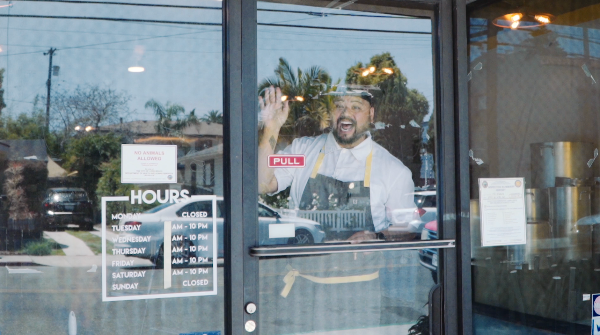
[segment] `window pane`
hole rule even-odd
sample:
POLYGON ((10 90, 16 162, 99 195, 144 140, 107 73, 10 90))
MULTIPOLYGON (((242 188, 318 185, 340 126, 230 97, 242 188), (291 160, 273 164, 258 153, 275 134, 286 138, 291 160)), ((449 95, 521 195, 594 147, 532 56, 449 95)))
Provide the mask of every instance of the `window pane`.
MULTIPOLYGON (((262 334, 285 334, 318 332, 331 333, 394 334, 429 334, 428 300, 430 291, 437 281, 437 274, 419 264, 419 251, 415 250, 338 254, 270 259, 261 259, 259 264, 261 317, 259 326, 262 334), (348 282, 350 275, 354 281, 348 282)), ((429 253, 437 258, 438 249, 428 249, 429 253)))
MULTIPOLYGON (((259 2, 258 8, 259 146, 259 185, 260 201, 274 208, 282 217, 277 224, 293 224, 297 233, 310 231, 309 243, 342 242, 348 240, 419 240, 428 221, 437 229, 437 209, 435 204, 420 208, 415 203, 415 197, 436 197, 435 163, 434 156, 436 141, 435 137, 432 34, 432 23, 429 18, 401 15, 402 9, 351 2, 337 8, 321 7, 259 2)), ((289 239, 269 238, 263 243, 272 244, 290 243, 295 235, 289 239)))
POLYGON ((102 2, 24 1, 0 3, 0 244, 2 263, 0 287, 0 334, 100 334, 207 333, 223 331, 223 303, 222 268, 215 265, 223 255, 222 241, 213 246, 212 235, 223 233, 223 218, 213 228, 211 212, 203 214, 205 209, 181 210, 198 199, 207 202, 222 194, 222 58, 221 2, 204 0, 148 1, 136 2, 102 2), (210 183, 202 183, 202 168, 207 161, 211 166, 210 183))
MULTIPOLYGON (((598 72, 600 24, 597 13, 600 4, 597 0, 583 3, 551 0, 542 2, 525 1, 517 5, 498 1, 473 10, 469 14, 469 94, 472 264, 473 268, 474 327, 477 334, 489 334, 491 329, 505 329, 507 333, 540 333, 583 334, 596 333, 591 329, 596 303, 594 294, 600 291, 598 276, 600 255, 598 191, 599 163, 596 159, 600 137, 598 122, 598 72), (519 183, 519 191, 512 194, 520 200, 506 202, 506 197, 489 198, 490 189, 504 183, 503 190, 515 189, 515 182, 519 183), (516 228, 523 239, 517 243, 510 242, 516 228), (490 234, 500 242, 486 245, 486 241, 491 241, 490 234)), ((494 190, 499 195, 501 187, 494 190)))

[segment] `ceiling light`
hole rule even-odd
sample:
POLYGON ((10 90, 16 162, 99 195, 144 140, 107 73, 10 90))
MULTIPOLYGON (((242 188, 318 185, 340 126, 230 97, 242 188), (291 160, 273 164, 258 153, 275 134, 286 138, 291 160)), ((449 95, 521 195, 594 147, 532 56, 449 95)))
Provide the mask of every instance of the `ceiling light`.
POLYGON ((387 74, 393 74, 393 70, 390 68, 383 68, 382 71, 387 74))
POLYGON ((376 68, 374 66, 370 66, 368 70, 369 70, 369 73, 371 73, 375 72, 376 68))
POLYGON ((534 13, 524 10, 520 10, 522 11, 507 14, 497 17, 491 22, 496 26, 504 28, 519 29, 539 27, 544 25, 549 24, 553 21, 554 17, 553 15, 545 13, 534 13))
POLYGON ((547 24, 550 23, 550 19, 549 16, 545 15, 535 15, 535 17, 534 18, 539 22, 543 24, 547 24))
POLYGON ((144 72, 145 70, 145 68, 140 66, 131 66, 133 67, 129 67, 128 70, 130 72, 137 73, 144 72))
POLYGON ((365 69, 362 73, 362 76, 365 77, 369 75, 370 73, 368 69, 366 71, 365 69))

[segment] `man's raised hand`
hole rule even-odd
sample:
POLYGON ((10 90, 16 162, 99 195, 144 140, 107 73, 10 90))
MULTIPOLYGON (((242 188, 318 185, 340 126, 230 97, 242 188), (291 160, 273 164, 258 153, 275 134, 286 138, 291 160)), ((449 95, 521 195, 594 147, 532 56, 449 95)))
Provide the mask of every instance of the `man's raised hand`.
POLYGON ((258 97, 261 114, 261 119, 264 124, 265 130, 278 132, 285 122, 289 113, 289 105, 288 101, 283 102, 281 98, 282 96, 281 90, 279 87, 275 88, 271 85, 269 88, 265 89, 264 98, 260 96, 258 97))

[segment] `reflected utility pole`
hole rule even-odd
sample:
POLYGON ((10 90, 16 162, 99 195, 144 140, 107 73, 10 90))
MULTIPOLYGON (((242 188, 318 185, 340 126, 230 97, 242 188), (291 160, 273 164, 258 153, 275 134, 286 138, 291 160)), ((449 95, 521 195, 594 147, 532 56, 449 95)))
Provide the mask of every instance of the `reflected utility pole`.
POLYGON ((50 102, 51 86, 52 64, 52 60, 54 52, 58 49, 52 48, 50 48, 49 51, 44 53, 44 55, 49 55, 49 67, 47 83, 47 94, 46 115, 46 133, 49 133, 49 128, 50 106, 50 102))

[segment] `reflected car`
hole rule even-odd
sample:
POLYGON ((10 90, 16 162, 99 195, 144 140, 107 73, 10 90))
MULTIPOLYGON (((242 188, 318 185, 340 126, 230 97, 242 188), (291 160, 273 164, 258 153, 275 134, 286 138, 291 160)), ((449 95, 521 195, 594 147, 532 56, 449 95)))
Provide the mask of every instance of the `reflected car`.
POLYGON ((93 207, 91 202, 88 197, 87 193, 81 188, 51 188, 46 191, 45 199, 42 203, 42 211, 43 215, 44 229, 49 229, 62 226, 66 226, 72 224, 78 225, 83 230, 93 230, 93 207))
POLYGON ((392 211, 392 222, 390 226, 390 230, 399 233, 414 234, 415 239, 419 237, 426 223, 437 218, 436 195, 436 191, 422 191, 414 193, 414 200, 417 208, 403 209, 397 209, 392 211))
POLYGON ((418 210, 422 222, 427 223, 437 219, 437 197, 436 199, 437 191, 422 191, 420 192, 415 192, 414 197, 418 210))
MULTIPOLYGON (((421 249, 418 251, 419 255, 419 260, 420 264, 428 269, 432 272, 432 277, 434 282, 437 283, 437 276, 438 260, 439 262, 437 249, 421 249)), ((424 227, 421 236, 421 240, 438 240, 438 228, 437 219, 427 223, 424 227)))
MULTIPOLYGON (((207 242, 212 241, 212 201, 191 198, 175 203, 167 203, 156 207, 132 218, 124 218, 119 221, 119 229, 135 229, 119 233, 120 240, 130 241, 136 237, 152 236, 149 242, 141 241, 138 237, 134 243, 115 243, 115 248, 145 248, 143 252, 132 256, 149 259, 158 266, 162 266, 163 261, 164 221, 170 221, 174 224, 181 224, 183 228, 176 232, 171 233, 184 236, 183 241, 172 241, 172 245, 178 254, 172 254, 173 257, 188 259, 192 257, 207 257, 212 260, 212 252, 208 250, 200 250, 192 251, 190 247, 200 244, 189 237, 200 231, 191 228, 190 223, 207 223, 209 232, 207 242)), ((283 216, 268 206, 258 203, 259 225, 259 245, 296 244, 310 244, 323 242, 325 235, 318 222, 298 217, 283 216), (281 224, 294 224, 295 237, 269 238, 270 225, 278 225, 281 224)), ((217 199, 217 213, 218 257, 222 258, 224 254, 223 233, 223 221, 224 203, 222 198, 217 199)))

